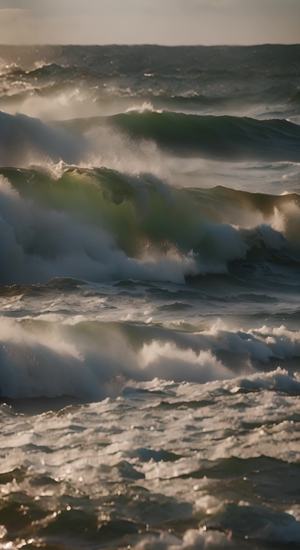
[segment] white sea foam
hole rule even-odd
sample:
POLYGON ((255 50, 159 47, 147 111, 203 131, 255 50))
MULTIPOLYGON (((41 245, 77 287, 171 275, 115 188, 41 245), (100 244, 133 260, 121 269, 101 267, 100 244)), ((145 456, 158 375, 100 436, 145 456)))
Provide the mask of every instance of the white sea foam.
POLYGON ((0 166, 25 166, 36 161, 58 161, 63 160, 69 163, 78 162, 85 154, 86 149, 84 141, 78 137, 76 138, 61 129, 54 129, 44 124, 38 119, 19 114, 14 116, 0 111, 0 166))
MULTIPOLYGON (((3 318, 0 321, 1 362, 1 395, 8 397, 55 397, 64 395, 91 399, 100 399, 107 395, 117 394, 128 380, 139 381, 151 380, 157 378, 182 382, 186 381, 202 383, 217 381, 221 387, 233 394, 243 390, 251 391, 268 390, 277 391, 293 395, 300 393, 300 381, 283 369, 278 369, 269 373, 254 373, 254 365, 250 369, 251 359, 266 361, 266 351, 262 354, 259 347, 259 342, 253 344, 255 351, 250 354, 246 339, 236 341, 233 333, 215 333, 213 338, 208 339, 204 336, 172 336, 156 330, 156 336, 152 335, 151 327, 144 329, 144 337, 141 333, 138 340, 139 345, 133 346, 130 340, 123 332, 121 326, 98 324, 97 339, 91 339, 84 325, 74 324, 31 322, 21 323, 3 318), (225 364, 218 357, 220 350, 229 348, 233 357, 236 353, 242 366, 244 357, 246 375, 236 379, 236 374, 230 361, 225 364), (234 383, 225 381, 234 378, 234 383), (242 340, 246 344, 242 350, 242 340)), ((293 338, 299 348, 300 337, 295 335, 284 336, 286 357, 291 357, 298 353, 297 349, 287 345, 293 338)), ((264 343, 263 349, 268 351, 268 343, 264 343)), ((278 340, 279 346, 281 337, 279 332, 278 340)), ((272 336, 277 346, 276 336, 272 336)))

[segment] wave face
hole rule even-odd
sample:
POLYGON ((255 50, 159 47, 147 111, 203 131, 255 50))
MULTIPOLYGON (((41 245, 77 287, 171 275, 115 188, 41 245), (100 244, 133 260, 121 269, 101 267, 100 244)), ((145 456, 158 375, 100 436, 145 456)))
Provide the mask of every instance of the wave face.
POLYGON ((205 47, 6 47, 0 46, 0 487, 0 548, 113 549, 155 550, 300 548, 299 484, 300 308, 300 177, 299 46, 205 47))
POLYGON ((111 119, 112 124, 124 131, 131 137, 135 139, 146 139, 151 140, 173 152, 212 157, 223 160, 236 158, 243 159, 256 158, 272 161, 280 159, 284 161, 298 162, 300 158, 299 154, 300 136, 300 127, 285 120, 268 120, 260 121, 248 118, 239 118, 227 116, 218 117, 210 116, 197 116, 168 112, 152 112, 136 113, 132 112, 124 114, 117 115, 111 119))

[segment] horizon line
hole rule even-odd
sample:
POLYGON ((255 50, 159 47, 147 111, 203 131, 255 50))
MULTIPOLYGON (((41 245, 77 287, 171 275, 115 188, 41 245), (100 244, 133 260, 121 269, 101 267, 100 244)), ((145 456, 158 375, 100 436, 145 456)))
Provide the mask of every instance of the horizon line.
POLYGON ((77 46, 86 47, 150 47, 173 48, 195 48, 199 47, 208 48, 216 48, 220 47, 233 48, 265 47, 266 46, 300 46, 300 42, 265 42, 241 44, 238 43, 234 44, 203 44, 199 43, 187 44, 175 44, 147 43, 97 43, 77 43, 73 42, 65 43, 36 43, 0 43, 0 47, 65 47, 79 47, 77 46))

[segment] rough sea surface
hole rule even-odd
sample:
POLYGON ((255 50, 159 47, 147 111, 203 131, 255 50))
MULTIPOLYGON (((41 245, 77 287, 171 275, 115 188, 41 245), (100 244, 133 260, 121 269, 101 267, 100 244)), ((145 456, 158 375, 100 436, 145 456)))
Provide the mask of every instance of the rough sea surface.
POLYGON ((75 550, 132 549, 136 550, 297 549, 300 543, 300 46, 263 46, 247 47, 61 47, 0 47, 0 436, 0 550, 20 549, 75 550))

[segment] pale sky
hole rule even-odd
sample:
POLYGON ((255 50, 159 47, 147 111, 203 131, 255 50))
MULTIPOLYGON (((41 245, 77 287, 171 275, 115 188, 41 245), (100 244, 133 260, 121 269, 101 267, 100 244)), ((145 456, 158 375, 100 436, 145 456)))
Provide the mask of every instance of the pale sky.
POLYGON ((116 43, 205 44, 300 43, 300 0, 0 0, 0 43, 20 44, 37 43, 109 44, 116 43))

